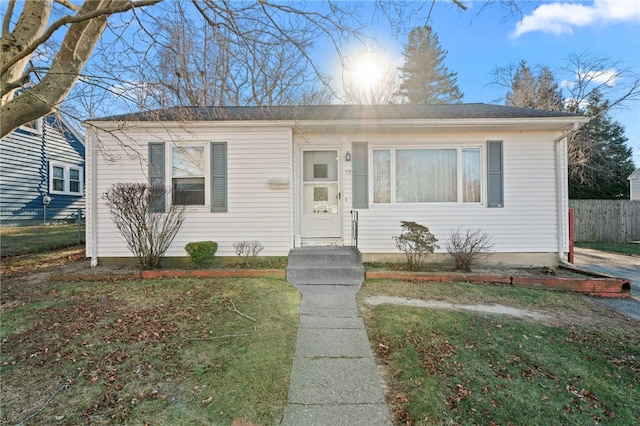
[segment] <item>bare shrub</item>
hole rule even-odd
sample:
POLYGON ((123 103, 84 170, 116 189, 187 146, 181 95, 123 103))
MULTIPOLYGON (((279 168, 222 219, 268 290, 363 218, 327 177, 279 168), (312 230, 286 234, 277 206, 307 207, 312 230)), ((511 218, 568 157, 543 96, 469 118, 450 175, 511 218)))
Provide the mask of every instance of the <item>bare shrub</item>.
POLYGON ((138 260, 143 269, 152 269, 159 268, 162 259, 183 223, 185 207, 172 205, 166 208, 164 212, 156 212, 159 206, 163 206, 167 189, 161 186, 153 186, 143 183, 115 183, 103 196, 110 211, 113 220, 126 242, 129 249, 138 260))
POLYGON ((450 231, 450 238, 447 244, 447 250, 453 259, 454 263, 454 269, 463 271, 470 272, 473 265, 489 251, 494 247, 491 236, 483 232, 479 229, 475 229, 459 227, 450 231))
POLYGON ((396 241, 396 245, 400 250, 404 252, 407 258, 408 266, 410 270, 418 270, 422 259, 427 253, 433 253, 435 249, 439 247, 437 244, 437 238, 431 233, 427 227, 412 221, 401 221, 402 233, 398 236, 391 237, 396 241))
POLYGON ((258 255, 265 247, 258 241, 235 241, 233 245, 237 255, 243 257, 245 265, 250 265, 258 255))

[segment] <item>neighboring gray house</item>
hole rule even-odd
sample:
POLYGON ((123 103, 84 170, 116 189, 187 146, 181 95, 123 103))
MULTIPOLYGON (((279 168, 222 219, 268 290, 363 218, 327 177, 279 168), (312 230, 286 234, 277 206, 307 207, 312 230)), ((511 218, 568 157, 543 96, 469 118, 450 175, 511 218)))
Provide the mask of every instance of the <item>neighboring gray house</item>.
POLYGON ((630 181, 630 200, 640 200, 640 168, 632 173, 628 178, 630 181))
POLYGON ((85 149, 84 138, 58 114, 50 114, 40 119, 20 127, 4 138, 0 140, 0 220, 5 221, 22 221, 42 217, 43 205, 47 204, 48 220, 65 220, 75 217, 79 208, 85 208, 84 189, 85 149))
POLYGON ((132 256, 111 218, 102 195, 118 182, 148 182, 173 188, 165 203, 186 205, 186 220, 167 253, 169 257, 185 257, 185 243, 210 239, 219 243, 218 256, 235 256, 234 242, 259 240, 264 246, 263 256, 286 256, 291 248, 316 245, 357 245, 366 261, 403 258, 392 238, 401 232, 400 221, 415 221, 427 226, 437 236, 441 247, 435 256, 445 259, 450 230, 465 225, 490 234, 495 245, 488 262, 523 265, 551 265, 563 259, 568 248, 567 136, 588 119, 578 115, 484 104, 460 104, 452 105, 416 105, 177 108, 91 120, 87 125, 87 254, 95 265, 100 259, 132 256))

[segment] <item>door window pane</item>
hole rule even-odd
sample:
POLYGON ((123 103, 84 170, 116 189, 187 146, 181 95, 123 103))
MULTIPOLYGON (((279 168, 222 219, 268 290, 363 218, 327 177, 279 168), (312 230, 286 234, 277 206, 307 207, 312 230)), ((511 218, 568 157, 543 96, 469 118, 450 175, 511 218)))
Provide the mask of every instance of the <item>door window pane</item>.
POLYGON ((305 182, 320 181, 338 181, 337 156, 337 151, 305 151, 303 154, 303 178, 305 182))

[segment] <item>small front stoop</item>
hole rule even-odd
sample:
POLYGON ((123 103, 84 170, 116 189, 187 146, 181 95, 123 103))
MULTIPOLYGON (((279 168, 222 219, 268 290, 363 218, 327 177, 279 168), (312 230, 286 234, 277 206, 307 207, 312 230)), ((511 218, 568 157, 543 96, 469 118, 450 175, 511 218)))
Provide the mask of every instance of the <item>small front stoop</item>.
POLYGON ((292 249, 289 253, 286 274, 287 281, 295 285, 314 284, 355 285, 359 286, 364 280, 364 267, 362 263, 362 255, 356 247, 346 247, 330 246, 328 247, 307 247, 292 249))

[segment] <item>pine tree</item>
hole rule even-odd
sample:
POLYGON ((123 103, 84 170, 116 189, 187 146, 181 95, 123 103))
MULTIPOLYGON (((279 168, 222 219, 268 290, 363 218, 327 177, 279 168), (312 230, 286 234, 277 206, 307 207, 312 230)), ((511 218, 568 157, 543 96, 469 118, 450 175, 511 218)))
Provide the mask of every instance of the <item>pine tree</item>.
POLYGON ((539 109, 550 111, 560 111, 564 109, 564 104, 562 92, 555 80, 551 71, 546 67, 541 68, 537 76, 532 71, 524 60, 519 63, 519 68, 511 78, 511 90, 506 96, 506 105, 539 109))
POLYGON ((574 135, 570 143, 581 145, 589 151, 590 155, 581 161, 569 161, 569 197, 577 199, 624 199, 629 197, 629 185, 628 176, 636 169, 632 160, 632 150, 626 144, 628 139, 624 134, 624 127, 619 123, 613 120, 606 112, 608 108, 608 101, 602 99, 602 95, 597 91, 593 91, 589 97, 589 103, 585 112, 587 116, 594 117, 574 135))
POLYGON ((532 71, 525 61, 521 61, 516 72, 501 81, 510 81, 510 90, 506 96, 506 105, 533 108, 551 111, 563 111, 590 116, 592 120, 568 138, 569 197, 576 199, 614 199, 629 198, 629 182, 627 178, 634 170, 632 151, 626 144, 627 140, 623 126, 608 115, 611 105, 598 89, 592 89, 587 99, 587 105, 584 109, 578 100, 572 98, 566 107, 562 93, 551 71, 546 67, 539 68, 538 72, 532 71))
POLYGON ((405 61, 404 65, 400 68, 402 81, 399 88, 398 94, 406 99, 409 104, 432 104, 461 103, 463 96, 457 85, 457 73, 450 72, 443 63, 447 53, 440 47, 437 35, 433 32, 431 26, 415 27, 409 34, 408 42, 403 51, 405 61))

